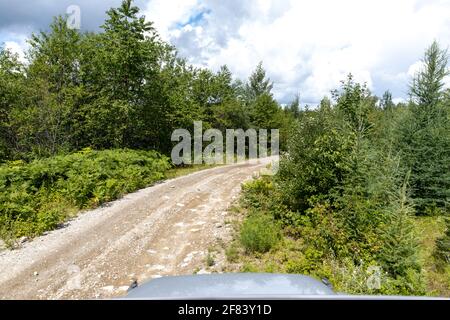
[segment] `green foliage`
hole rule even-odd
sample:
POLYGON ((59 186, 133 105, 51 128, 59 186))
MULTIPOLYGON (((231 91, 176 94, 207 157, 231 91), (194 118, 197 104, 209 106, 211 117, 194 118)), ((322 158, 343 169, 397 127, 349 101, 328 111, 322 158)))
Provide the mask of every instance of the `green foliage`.
POLYGON ((392 100, 392 93, 388 90, 389 91, 385 91, 381 99, 380 104, 381 107, 386 110, 391 110, 394 106, 394 104, 392 100))
POLYGON ((77 69, 77 63, 80 57, 79 46, 82 38, 78 31, 68 28, 65 18, 57 17, 50 26, 50 31, 31 36, 29 56, 30 63, 26 70, 26 82, 27 90, 21 105, 15 108, 11 122, 17 127, 16 133, 20 148, 16 146, 18 154, 31 153, 36 157, 43 157, 53 155, 65 151, 69 148, 73 129, 70 117, 72 111, 75 106, 73 105, 80 79, 77 69))
POLYGON ((450 265, 450 218, 446 216, 446 230, 444 235, 436 240, 436 247, 434 252, 434 256, 437 260, 438 262, 438 266, 442 269, 446 268, 444 267, 450 265))
POLYGON ((255 99, 251 106, 251 117, 252 121, 257 128, 280 128, 276 124, 276 116, 280 110, 278 105, 274 99, 268 93, 263 93, 255 99))
POLYGON ((404 171, 411 171, 411 196, 415 201, 418 214, 426 214, 437 209, 448 211, 450 194, 450 102, 444 93, 444 77, 448 74, 447 65, 448 58, 446 50, 442 50, 435 41, 425 52, 422 69, 415 75, 410 90, 411 95, 413 99, 410 103, 396 129, 396 146, 401 152, 403 163, 404 171))
POLYGON ((284 201, 294 210, 303 211, 309 207, 309 198, 314 195, 327 194, 330 190, 341 182, 345 173, 350 170, 344 160, 349 156, 356 137, 347 126, 342 126, 337 120, 337 111, 322 106, 315 112, 309 112, 302 115, 301 120, 295 125, 291 132, 291 136, 288 143, 288 153, 284 155, 280 164, 280 170, 277 178, 283 194, 284 201))
POLYGON ((5 232, 10 231, 13 236, 32 236, 54 228, 77 209, 93 207, 107 201, 113 200, 127 193, 149 185, 163 178, 165 172, 169 167, 168 159, 152 151, 110 150, 106 151, 92 151, 88 149, 81 152, 34 161, 28 164, 20 162, 14 162, 0 167, 0 225, 5 232))
POLYGON ((423 126, 419 128, 417 123, 413 132, 409 131, 406 135, 410 143, 402 148, 404 153, 405 165, 411 169, 412 175, 411 179, 412 191, 412 195, 415 199, 417 204, 419 213, 423 214, 430 210, 430 207, 436 207, 444 209, 449 206, 450 192, 450 134, 450 125, 448 120, 441 119, 446 122, 435 121, 433 124, 423 126))
POLYGON ((13 112, 13 108, 20 103, 20 99, 24 92, 24 83, 23 68, 22 64, 18 61, 18 57, 7 50, 5 50, 0 47, 0 163, 13 156, 11 148, 14 144, 14 128, 11 122, 11 113, 13 112))
MULTIPOLYGON (((192 129, 193 121, 203 121, 204 128, 280 129, 282 157, 279 172, 275 178, 266 177, 244 184, 242 205, 250 212, 242 227, 239 240, 249 255, 268 255, 280 250, 278 260, 265 265, 262 271, 298 272, 329 278, 337 287, 349 292, 360 293, 423 294, 423 264, 416 259, 416 231, 412 229, 413 213, 433 215, 447 214, 450 206, 450 90, 444 90, 444 78, 448 75, 447 54, 435 41, 425 52, 423 68, 415 75, 410 87, 411 102, 394 105, 391 92, 386 91, 379 103, 364 84, 356 83, 351 75, 332 94, 332 100, 325 97, 316 109, 301 109, 298 95, 284 110, 272 95, 273 85, 260 62, 247 81, 235 80, 228 67, 222 66, 217 72, 193 66, 178 56, 175 48, 161 40, 152 24, 147 22, 130 0, 123 0, 119 7, 110 9, 100 32, 84 33, 68 28, 64 17, 56 17, 47 31, 31 36, 27 63, 22 63, 8 50, 0 49, 0 163, 6 163, 0 166, 0 237, 6 240, 25 235, 36 235, 56 227, 79 209, 93 207, 160 180, 169 166, 167 158, 157 153, 169 154, 173 144, 170 137, 173 130, 179 128, 192 129), (363 286, 367 267, 381 265, 385 272, 381 288, 374 291, 363 286), (402 182, 410 171, 409 188, 402 182)), ((436 257, 448 270, 448 227, 447 234, 436 242, 436 257)), ((226 254, 234 261, 239 252, 236 248, 226 254)), ((249 262, 244 269, 248 271, 259 269, 249 262)))
POLYGON ((359 139, 362 135, 366 134, 371 125, 369 122, 369 113, 374 107, 376 98, 372 96, 366 85, 362 85, 354 82, 352 74, 350 74, 346 81, 341 81, 341 90, 332 92, 333 96, 336 101, 336 110, 344 119, 349 127, 357 136, 359 139))
POLYGON ((251 75, 248 83, 245 87, 245 96, 247 101, 250 102, 254 101, 262 95, 266 94, 270 95, 273 87, 273 83, 268 79, 266 77, 266 73, 262 65, 261 61, 251 75))
POLYGON ((390 211, 384 222, 384 227, 381 228, 382 234, 383 245, 380 251, 379 256, 385 270, 393 276, 406 276, 409 272, 416 271, 420 271, 420 266, 417 257, 417 250, 418 242, 416 238, 414 227, 412 222, 413 208, 409 205, 407 195, 407 185, 405 181, 396 199, 392 199, 390 211))
POLYGON ((225 253, 226 255, 227 261, 233 263, 237 261, 239 257, 239 248, 235 241, 227 248, 226 249, 225 253))
POLYGON ((263 176, 260 178, 254 179, 242 185, 242 190, 241 205, 245 208, 252 210, 257 210, 263 212, 268 212, 274 218, 284 227, 286 232, 292 231, 295 236, 295 229, 302 221, 303 217, 296 212, 290 211, 286 205, 281 202, 282 195, 275 186, 270 176, 263 176))
POLYGON ((258 252, 263 253, 268 251, 278 243, 280 235, 279 230, 277 225, 270 216, 262 215, 256 212, 246 220, 244 222, 240 231, 240 240, 246 251, 251 252, 258 252))
POLYGON ((221 129, 280 128, 283 149, 293 115, 284 113, 271 94, 272 85, 260 63, 247 82, 235 81, 229 69, 224 65, 216 73, 204 68, 194 67, 178 56, 174 47, 161 40, 152 24, 146 21, 132 0, 124 0, 119 7, 107 10, 107 18, 98 33, 81 33, 77 30, 68 28, 65 17, 56 17, 47 30, 34 35, 30 38, 30 49, 27 53, 28 60, 23 66, 8 51, 2 50, 0 61, 0 134, 0 162, 9 159, 23 159, 28 160, 76 151, 88 147, 99 150, 115 148, 150 149, 169 154, 173 145, 170 137, 174 129, 182 128, 191 129, 194 121, 203 121, 203 127, 221 129))
POLYGON ((296 95, 295 99, 285 108, 285 112, 289 113, 291 114, 293 118, 299 118, 300 116, 300 99, 299 95, 296 95))
MULTIPOLYGON (((421 249, 414 220, 414 212, 432 212, 436 215, 445 213, 448 208, 449 159, 447 155, 449 149, 448 99, 444 94, 439 100, 434 110, 412 103, 395 105, 389 92, 385 93, 380 103, 365 86, 354 82, 351 76, 333 94, 334 103, 324 98, 317 109, 301 111, 296 122, 291 122, 291 135, 287 145, 287 153, 282 156, 278 174, 273 178, 264 177, 243 185, 242 205, 250 213, 243 227, 257 229, 257 217, 269 217, 282 227, 282 246, 273 247, 270 253, 257 252, 244 263, 250 270, 307 274, 330 279, 337 289, 350 293, 371 294, 427 294, 426 280, 430 282, 423 259, 419 258, 421 249), (380 270, 378 287, 369 286, 370 272, 374 268, 380 270), (251 260, 259 259, 263 262, 255 265, 251 260)), ((437 241, 435 257, 444 262, 448 248, 445 236, 437 241)), ((290 108, 284 113, 291 114, 290 108)))
POLYGON ((99 32, 85 33, 69 28, 65 17, 55 17, 47 30, 32 35, 26 63, 22 63, 7 50, 0 50, 0 163, 10 163, 0 168, 1 197, 0 233, 9 238, 24 235, 34 235, 55 227, 78 209, 91 207, 116 198, 162 178, 168 160, 144 151, 119 151, 115 149, 156 150, 168 155, 172 148, 171 133, 178 128, 191 129, 194 121, 202 121, 205 129, 213 127, 224 131, 228 128, 282 128, 282 142, 286 139, 292 115, 286 115, 271 94, 272 85, 260 63, 247 82, 234 81, 228 66, 223 66, 216 72, 192 66, 178 56, 174 47, 161 40, 152 24, 146 21, 132 0, 123 0, 120 5, 107 11, 107 17, 99 32), (97 150, 114 149, 110 151, 76 152, 87 148, 97 150), (13 160, 25 160, 27 164, 13 160))
POLYGON ((264 199, 270 195, 270 191, 273 189, 273 185, 268 177, 263 177, 260 179, 254 179, 250 181, 243 184, 242 187, 242 191, 245 197, 242 197, 242 201, 245 207, 250 208, 255 208, 260 209, 268 202, 264 199))
MULTIPOLYGON (((320 279, 326 277, 338 292, 345 292, 351 294, 386 294, 421 295, 426 293, 424 277, 420 270, 420 265, 416 259, 417 247, 411 222, 411 208, 407 205, 403 188, 396 196, 399 202, 390 204, 391 214, 387 223, 373 226, 372 230, 367 226, 370 235, 356 241, 348 232, 341 212, 337 211, 330 203, 313 197, 310 202, 313 207, 302 215, 296 214, 295 223, 289 222, 284 218, 276 218, 274 223, 273 217, 280 217, 276 210, 273 211, 276 191, 269 179, 265 178, 244 184, 244 192, 242 203, 250 212, 241 229, 240 241, 246 252, 254 257, 245 258, 242 272, 283 272, 310 275, 320 279), (276 241, 281 245, 275 245, 265 250, 255 249, 263 238, 258 236, 264 228, 269 229, 276 222, 284 221, 282 232, 285 236, 276 241), (243 232, 248 233, 246 244, 241 241, 243 232), (377 269, 380 274, 373 274, 377 269), (260 223, 259 219, 267 221, 260 223), (253 262, 258 259, 258 263, 253 262)), ((233 245, 229 249, 232 263, 238 261, 239 250, 233 245)))
POLYGON ((444 84, 443 80, 449 73, 447 68, 448 58, 447 50, 441 49, 435 40, 426 51, 423 60, 423 67, 414 77, 410 86, 410 92, 412 97, 417 101, 418 105, 428 109, 433 108, 438 103, 442 96, 444 84))
POLYGON ((209 252, 206 258, 206 264, 208 267, 212 267, 215 263, 214 257, 212 253, 210 252, 209 252))

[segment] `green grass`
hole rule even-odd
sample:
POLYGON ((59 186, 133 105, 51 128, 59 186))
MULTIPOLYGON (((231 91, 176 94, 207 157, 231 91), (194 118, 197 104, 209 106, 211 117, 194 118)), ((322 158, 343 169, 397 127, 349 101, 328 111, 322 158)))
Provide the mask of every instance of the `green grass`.
POLYGON ((212 168, 219 166, 220 165, 218 165, 197 164, 199 165, 194 165, 178 167, 174 167, 169 169, 165 172, 165 178, 167 179, 171 179, 190 174, 195 172, 212 168))
POLYGON ((415 226, 418 232, 417 233, 420 238, 419 256, 422 263, 426 279, 427 289, 429 295, 450 297, 450 266, 448 265, 442 270, 437 266, 437 262, 433 256, 436 240, 444 234, 445 229, 444 216, 419 216, 415 218, 415 226))
POLYGON ((211 267, 215 265, 215 259, 213 253, 209 252, 206 258, 206 265, 209 267, 211 267))
POLYGON ((233 263, 237 262, 239 258, 239 245, 234 241, 226 248, 225 253, 226 257, 228 262, 233 263))

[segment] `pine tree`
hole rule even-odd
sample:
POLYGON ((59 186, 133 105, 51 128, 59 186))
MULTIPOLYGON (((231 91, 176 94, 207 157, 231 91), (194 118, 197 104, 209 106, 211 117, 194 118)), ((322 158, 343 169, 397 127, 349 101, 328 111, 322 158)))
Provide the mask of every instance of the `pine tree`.
POLYGON ((423 67, 414 77, 410 86, 410 93, 417 104, 423 108, 429 109, 435 106, 442 97, 444 84, 443 80, 449 73, 447 67, 448 57, 447 50, 442 50, 437 42, 435 40, 426 51, 423 60, 423 67))
POLYGON ((252 106, 252 111, 251 118, 254 125, 258 128, 270 129, 274 128, 278 128, 277 119, 277 115, 280 110, 278 104, 271 95, 265 93, 257 97, 255 101, 252 106))
POLYGON ((409 173, 398 193, 391 201, 391 207, 386 214, 385 228, 382 233, 382 247, 379 257, 384 269, 393 276, 405 276, 410 269, 416 270, 420 270, 420 266, 417 259, 417 242, 414 227, 412 220, 413 209, 408 198, 407 191, 407 182, 409 178, 409 173))
POLYGON ((104 65, 103 84, 110 90, 110 94, 116 99, 122 99, 135 102, 134 101, 140 97, 146 77, 148 76, 148 72, 156 67, 155 42, 157 36, 151 22, 145 22, 145 17, 139 15, 139 8, 133 5, 132 0, 123 0, 120 7, 110 9, 107 13, 108 17, 102 27, 105 31, 101 38, 103 46, 103 50, 101 58, 105 58, 104 65))
POLYGON ((388 90, 386 91, 385 91, 380 102, 381 107, 385 110, 391 110, 394 106, 394 104, 392 100, 392 93, 388 90))
POLYGON ((271 91, 273 87, 273 83, 271 82, 269 78, 266 78, 266 72, 263 67, 262 62, 260 62, 254 71, 251 75, 248 82, 245 87, 246 95, 247 102, 250 103, 254 101, 259 97, 264 94, 271 95, 271 91))
POLYGON ((411 88, 411 95, 414 100, 409 105, 409 117, 401 124, 398 145, 403 154, 403 161, 405 165, 405 170, 411 170, 411 182, 412 196, 417 204, 418 212, 423 214, 432 211, 436 208, 444 208, 449 205, 450 191, 450 103, 445 98, 443 89, 444 83, 443 79, 448 74, 447 65, 447 51, 440 49, 437 43, 435 42, 427 49, 423 60, 424 66, 414 77, 411 88))
POLYGON ((442 267, 442 266, 446 266, 450 265, 450 217, 446 217, 445 221, 446 223, 446 230, 443 236, 440 238, 436 240, 436 246, 434 254, 438 261, 438 265, 442 267))
POLYGON ((299 95, 296 95, 293 101, 287 106, 285 110, 289 113, 295 118, 299 118, 300 114, 300 99, 299 95))

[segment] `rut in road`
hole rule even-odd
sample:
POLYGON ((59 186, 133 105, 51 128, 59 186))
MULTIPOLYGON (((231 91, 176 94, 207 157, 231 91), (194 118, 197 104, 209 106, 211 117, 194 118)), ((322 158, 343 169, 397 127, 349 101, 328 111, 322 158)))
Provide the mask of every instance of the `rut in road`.
POLYGON ((227 209, 240 192, 241 183, 271 162, 272 158, 259 159, 258 163, 245 163, 223 166, 205 170, 167 181, 131 194, 97 209, 83 213, 68 223, 66 227, 56 230, 23 245, 20 249, 0 252, 0 299, 52 299, 107 298, 124 295, 132 280, 136 279, 140 283, 153 278, 168 275, 190 274, 204 266, 209 246, 218 239, 225 239, 232 231, 225 224, 227 209))

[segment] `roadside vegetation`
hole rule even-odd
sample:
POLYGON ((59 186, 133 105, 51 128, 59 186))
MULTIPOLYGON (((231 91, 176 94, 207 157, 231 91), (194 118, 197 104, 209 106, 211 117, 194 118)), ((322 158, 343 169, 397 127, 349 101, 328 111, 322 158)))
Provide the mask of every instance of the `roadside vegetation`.
POLYGON ((435 41, 425 52, 423 68, 411 82, 411 100, 407 103, 394 104, 388 91, 380 101, 363 85, 354 82, 350 75, 333 94, 333 100, 324 99, 316 110, 301 111, 299 119, 292 128, 287 150, 281 158, 280 171, 274 176, 265 176, 244 185, 241 206, 246 215, 229 255, 235 262, 239 251, 244 271, 284 272, 306 274, 328 279, 337 291, 363 294, 450 295, 449 233, 450 191, 450 91, 443 89, 444 76, 448 75, 447 54, 435 41))
POLYGON ((9 246, 13 245, 14 239, 24 236, 31 237, 53 229, 82 209, 93 208, 105 202, 117 199, 125 194, 147 186, 165 177, 165 173, 170 167, 168 158, 152 151, 113 150, 96 151, 87 149, 71 154, 32 161, 28 163, 19 160, 0 167, 0 209, 2 213, 0 217, 0 236, 9 246))

